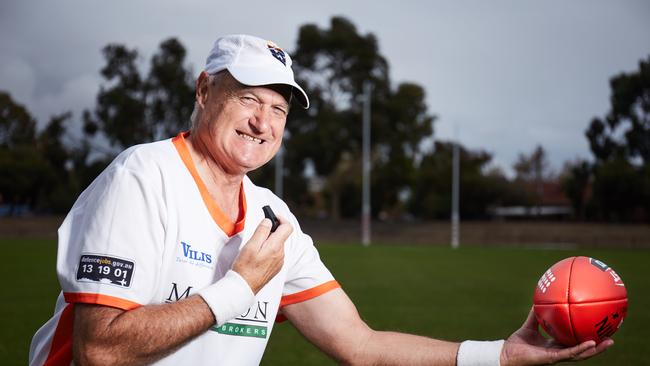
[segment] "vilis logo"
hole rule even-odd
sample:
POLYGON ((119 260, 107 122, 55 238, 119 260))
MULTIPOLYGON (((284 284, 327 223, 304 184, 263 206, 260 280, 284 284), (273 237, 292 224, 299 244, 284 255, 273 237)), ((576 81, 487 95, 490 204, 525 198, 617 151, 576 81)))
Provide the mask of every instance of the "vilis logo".
POLYGON ((197 250, 193 249, 191 245, 181 241, 182 252, 183 258, 179 256, 177 258, 177 262, 181 262, 190 263, 199 266, 209 268, 213 268, 213 259, 211 254, 207 253, 197 250))
POLYGON ((273 57, 274 57, 278 60, 284 65, 286 66, 286 56, 283 50, 271 41, 267 41, 267 47, 271 53, 273 57))

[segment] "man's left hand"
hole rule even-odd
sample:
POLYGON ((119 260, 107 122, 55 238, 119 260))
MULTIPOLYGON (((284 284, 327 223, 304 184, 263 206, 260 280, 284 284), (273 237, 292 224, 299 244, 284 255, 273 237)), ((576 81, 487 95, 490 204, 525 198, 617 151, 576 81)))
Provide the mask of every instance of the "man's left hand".
POLYGON ((532 309, 522 327, 512 334, 505 342, 502 351, 500 361, 501 366, 538 365, 545 365, 552 364, 563 361, 578 361, 587 359, 603 352, 614 343, 612 339, 606 339, 598 344, 594 341, 587 341, 572 347, 565 347, 558 344, 551 339, 545 338, 539 331, 538 323, 532 309))

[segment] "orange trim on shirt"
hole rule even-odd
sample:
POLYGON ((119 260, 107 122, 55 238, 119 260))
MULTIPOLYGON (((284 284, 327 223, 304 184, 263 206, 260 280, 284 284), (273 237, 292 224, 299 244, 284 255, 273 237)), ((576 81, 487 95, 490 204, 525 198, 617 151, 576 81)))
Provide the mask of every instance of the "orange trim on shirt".
POLYGON ((64 309, 60 315, 47 358, 43 365, 46 366, 51 366, 70 365, 72 361, 72 332, 74 316, 74 304, 68 304, 64 309))
POLYGON ((289 305, 305 301, 321 295, 334 289, 341 287, 339 283, 335 280, 331 280, 315 287, 302 291, 293 294, 282 296, 280 304, 280 308, 289 305))
POLYGON ((64 297, 67 303, 84 303, 101 305, 108 306, 125 310, 131 310, 139 307, 143 305, 134 302, 113 296, 93 293, 64 293, 64 297))
POLYGON ((244 229, 245 219, 247 207, 243 184, 243 181, 240 187, 239 206, 239 215, 235 224, 226 216, 212 198, 198 172, 191 155, 185 139, 191 133, 189 132, 182 132, 172 139, 174 145, 184 164, 193 178, 199 190, 203 201, 216 224, 221 228, 224 233, 230 237, 235 235, 244 229))

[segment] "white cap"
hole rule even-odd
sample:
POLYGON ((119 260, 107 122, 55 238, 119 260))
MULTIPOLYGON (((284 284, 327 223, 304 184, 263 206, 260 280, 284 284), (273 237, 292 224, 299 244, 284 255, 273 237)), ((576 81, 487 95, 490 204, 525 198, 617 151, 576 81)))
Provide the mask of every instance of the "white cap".
POLYGON ((218 38, 215 42, 206 60, 205 72, 212 75, 227 69, 232 76, 239 82, 248 86, 257 86, 275 84, 285 84, 293 87, 293 93, 306 110, 309 106, 309 99, 303 89, 295 82, 293 72, 291 68, 292 64, 290 56, 273 42, 249 35, 228 35, 218 38))

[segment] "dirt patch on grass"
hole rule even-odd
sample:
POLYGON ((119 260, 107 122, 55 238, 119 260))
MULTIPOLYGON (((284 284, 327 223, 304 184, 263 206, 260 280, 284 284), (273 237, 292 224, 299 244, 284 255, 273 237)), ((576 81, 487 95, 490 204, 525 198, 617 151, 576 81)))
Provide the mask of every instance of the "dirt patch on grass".
POLYGON ((6 217, 0 218, 0 238, 57 238, 57 231, 64 218, 63 216, 46 216, 44 217, 6 217))
MULTIPOLYGON (((553 222, 507 222, 486 221, 482 222, 461 222, 460 237, 461 245, 482 246, 520 246, 546 248, 596 248, 600 247, 617 248, 650 248, 650 225, 628 224, 575 223, 553 222)), ((402 223, 372 222, 372 242, 379 243, 414 245, 449 245, 451 233, 450 222, 418 222, 402 223)), ((0 238, 56 238, 57 229, 65 217, 59 216, 46 217, 0 218, 0 238)), ((361 235, 359 220, 350 220, 337 222, 326 220, 303 219, 301 223, 303 231, 312 236, 315 242, 359 243, 361 235)))
MULTIPOLYGON (((595 248, 599 247, 634 248, 650 248, 650 225, 546 222, 505 222, 486 221, 482 222, 463 222, 460 226, 460 245, 485 246, 497 245, 502 246, 520 246, 546 248, 580 248, 584 247, 595 248)), ((449 222, 390 223, 383 222, 372 222, 372 241, 396 244, 437 245, 449 245, 451 238, 451 227, 449 222)), ((334 222, 306 220, 301 223, 304 231, 312 236, 315 241, 360 242, 361 233, 359 221, 334 222)))

